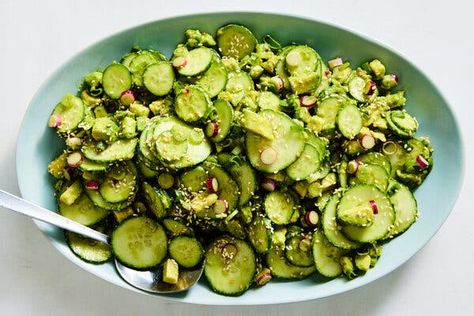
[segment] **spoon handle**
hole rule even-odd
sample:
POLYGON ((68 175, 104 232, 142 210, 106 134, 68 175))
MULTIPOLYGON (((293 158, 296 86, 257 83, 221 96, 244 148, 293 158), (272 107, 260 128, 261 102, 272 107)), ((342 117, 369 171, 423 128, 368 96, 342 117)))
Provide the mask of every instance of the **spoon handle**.
POLYGON ((109 237, 86 226, 80 224, 49 210, 36 205, 23 199, 2 190, 0 190, 0 206, 36 219, 82 235, 102 242, 109 243, 109 237))

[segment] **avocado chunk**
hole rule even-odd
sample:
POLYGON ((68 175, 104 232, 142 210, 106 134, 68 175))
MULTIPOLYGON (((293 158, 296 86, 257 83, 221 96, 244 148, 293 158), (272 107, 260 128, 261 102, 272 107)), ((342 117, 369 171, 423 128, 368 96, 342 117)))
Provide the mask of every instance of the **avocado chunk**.
POLYGON ((112 142, 116 140, 119 132, 119 128, 117 124, 109 117, 101 117, 95 119, 92 129, 92 135, 95 140, 100 141, 105 141, 112 142))
POLYGON ((372 209, 369 204, 368 206, 358 206, 357 207, 340 210, 337 214, 338 220, 346 224, 351 225, 365 227, 369 226, 373 223, 374 219, 374 214, 372 209))
POLYGON ((271 122, 265 119, 264 117, 257 113, 253 112, 249 110, 244 110, 242 113, 242 117, 240 121, 242 127, 247 130, 270 140, 274 139, 272 126, 271 122))
POLYGON ((171 284, 176 284, 178 283, 179 275, 179 267, 177 263, 174 259, 173 259, 168 258, 165 262, 163 266, 163 282, 171 284))
POLYGON ((73 184, 68 187, 60 196, 60 201, 65 204, 68 205, 72 205, 82 193, 83 189, 82 188, 81 182, 80 180, 76 180, 73 184))

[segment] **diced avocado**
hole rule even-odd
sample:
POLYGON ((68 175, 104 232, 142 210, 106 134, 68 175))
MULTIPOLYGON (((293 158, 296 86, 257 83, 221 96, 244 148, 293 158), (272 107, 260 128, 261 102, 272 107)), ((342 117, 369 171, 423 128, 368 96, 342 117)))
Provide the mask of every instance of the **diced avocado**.
POLYGON ((82 193, 83 189, 82 190, 82 185, 80 180, 76 180, 73 184, 68 187, 60 196, 60 201, 65 204, 68 205, 72 205, 82 193))
POLYGON ((369 270, 371 263, 371 258, 369 254, 357 254, 354 259, 355 266, 360 270, 365 272, 369 270))
POLYGON ((385 100, 386 100, 388 106, 393 109, 394 108, 400 107, 405 105, 406 101, 406 99, 404 95, 404 91, 400 91, 398 92, 393 94, 389 94, 385 96, 385 100))
POLYGON ((349 278, 355 277, 356 276, 355 272, 355 268, 352 260, 351 257, 347 256, 343 256, 340 258, 340 262, 339 262, 342 269, 342 272, 349 278))
POLYGON ((169 258, 165 262, 163 266, 163 282, 171 284, 177 284, 179 277, 179 267, 177 262, 173 259, 169 258))
POLYGON ((215 46, 216 42, 212 36, 208 33, 199 31, 200 30, 193 29, 189 29, 185 31, 185 35, 187 39, 187 43, 186 41, 187 46, 191 47, 208 46, 215 46))
POLYGON ((253 112, 249 110, 244 110, 242 113, 242 117, 240 121, 242 127, 247 130, 254 133, 266 138, 270 140, 274 140, 272 124, 262 116, 260 114, 253 112))
POLYGON ((380 60, 377 59, 373 59, 369 64, 369 66, 374 75, 375 75, 376 79, 381 79, 385 74, 385 67, 380 60))
POLYGON ((374 214, 372 209, 369 204, 368 206, 360 206, 352 208, 345 209, 338 211, 337 216, 338 220, 339 220, 346 224, 364 227, 370 226, 374 220, 374 214))
POLYGON ((95 140, 100 141, 105 141, 112 142, 116 140, 119 132, 119 128, 115 122, 109 117, 101 117, 95 119, 92 129, 92 135, 95 140))
POLYGON ((67 152, 63 152, 63 153, 51 162, 48 167, 48 171, 51 175, 57 179, 63 178, 64 176, 64 169, 67 165, 67 156, 68 156, 67 152))
POLYGON ((113 211, 112 213, 117 223, 121 223, 122 222, 126 219, 130 217, 134 214, 133 208, 129 206, 130 207, 125 208, 125 209, 113 211))
POLYGON ((156 100, 149 104, 149 108, 155 116, 166 116, 172 112, 172 103, 171 99, 167 98, 163 98, 163 99, 156 100))
POLYGON ((210 193, 204 192, 200 192, 196 194, 190 199, 181 200, 181 204, 185 209, 195 211, 193 212, 199 213, 203 212, 214 204, 218 199, 218 195, 214 193, 208 194, 210 193))
POLYGON ((107 115, 107 111, 103 105, 99 105, 94 108, 94 114, 96 118, 106 117, 107 115))
POLYGON ((125 138, 129 139, 135 137, 137 134, 136 128, 137 124, 135 120, 131 117, 127 116, 122 120, 121 125, 121 135, 125 138))
POLYGON ((148 117, 149 113, 150 113, 150 109, 146 106, 138 102, 135 102, 130 105, 130 111, 137 116, 142 117, 148 117))
POLYGON ((310 92, 315 89, 316 89, 318 85, 320 80, 320 76, 315 72, 309 72, 305 73, 298 73, 289 77, 290 86, 292 91, 297 94, 301 94, 310 92))
POLYGON ((140 116, 136 118, 136 122, 137 124, 136 128, 138 132, 142 132, 146 127, 150 120, 146 117, 142 116, 140 116))

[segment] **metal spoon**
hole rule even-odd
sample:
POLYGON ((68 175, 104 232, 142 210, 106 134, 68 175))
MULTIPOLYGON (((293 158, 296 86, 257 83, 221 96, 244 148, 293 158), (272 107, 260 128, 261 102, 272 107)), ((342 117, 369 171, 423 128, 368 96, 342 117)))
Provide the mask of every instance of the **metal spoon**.
MULTIPOLYGON (((135 287, 142 290, 153 293, 176 293, 184 291, 193 286, 201 277, 203 270, 203 264, 192 270, 180 270, 178 284, 169 284, 162 281, 162 266, 150 271, 139 271, 126 267, 115 259, 115 265, 119 274, 126 282, 135 287)), ((56 213, 41 207, 4 191, 0 189, 0 206, 36 219, 99 241, 110 244, 110 237, 71 220, 56 213)))

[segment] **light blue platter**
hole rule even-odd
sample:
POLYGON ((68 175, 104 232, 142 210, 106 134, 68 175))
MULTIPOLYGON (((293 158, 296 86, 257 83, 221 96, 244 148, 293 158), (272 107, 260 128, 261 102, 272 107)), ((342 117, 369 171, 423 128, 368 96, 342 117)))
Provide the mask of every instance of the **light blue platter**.
MULTIPOLYGON (((239 297, 225 297, 213 293, 203 280, 185 294, 161 296, 165 298, 183 302, 219 305, 254 305, 304 301, 328 296, 350 290, 371 282, 389 273, 404 263, 426 244, 444 222, 453 207, 461 186, 463 170, 463 154, 461 137, 455 118, 444 98, 427 77, 411 63, 393 51, 373 41, 338 27, 315 21, 296 17, 258 13, 215 13, 165 19, 130 29, 96 43, 74 56, 54 73, 42 86, 32 100, 24 118, 17 145, 17 170, 19 186, 23 197, 44 207, 55 210, 56 206, 53 195, 52 180, 47 172, 47 165, 62 149, 62 142, 46 124, 52 109, 65 93, 76 91, 83 75, 98 68, 102 68, 120 57, 135 45, 145 48, 155 48, 170 56, 173 48, 183 39, 183 31, 188 28, 196 28, 213 33, 219 26, 232 22, 247 25, 260 39, 267 33, 284 44, 305 43, 315 48, 325 60, 340 56, 356 65, 376 57, 385 63, 389 71, 399 75, 402 89, 406 89, 408 102, 407 108, 420 122, 419 136, 429 136, 435 149, 434 157, 435 167, 425 182, 415 194, 419 204, 420 218, 407 232, 384 247, 383 255, 377 265, 364 276, 351 281, 340 279, 324 281, 315 276, 296 282, 275 281, 260 289, 252 289, 239 297)), ((53 245, 67 258, 84 269, 114 284, 142 293, 126 284, 115 271, 112 264, 93 265, 80 261, 68 249, 61 231, 51 226, 38 222, 38 226, 48 237, 53 245)))

